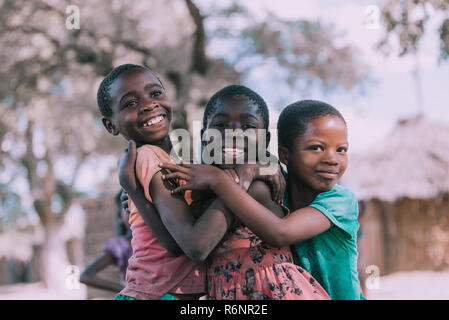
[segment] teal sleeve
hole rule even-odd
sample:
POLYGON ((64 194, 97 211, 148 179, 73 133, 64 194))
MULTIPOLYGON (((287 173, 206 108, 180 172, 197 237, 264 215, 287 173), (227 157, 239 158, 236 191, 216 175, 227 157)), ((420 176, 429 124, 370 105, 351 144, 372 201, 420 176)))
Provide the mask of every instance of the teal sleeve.
POLYGON ((352 237, 356 235, 359 225, 357 220, 358 218, 358 203, 355 197, 351 191, 338 185, 337 184, 334 188, 326 192, 320 193, 309 206, 315 208, 323 214, 336 226, 344 231, 352 237))

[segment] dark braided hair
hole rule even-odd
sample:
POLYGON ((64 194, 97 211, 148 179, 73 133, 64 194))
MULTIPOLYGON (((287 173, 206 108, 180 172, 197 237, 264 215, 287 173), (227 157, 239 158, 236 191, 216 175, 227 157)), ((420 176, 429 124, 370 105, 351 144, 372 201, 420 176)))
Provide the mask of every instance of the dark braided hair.
POLYGON ((115 68, 105 77, 101 83, 97 92, 97 102, 101 113, 103 117, 111 117, 113 112, 111 108, 112 98, 110 94, 110 90, 113 83, 119 76, 128 71, 136 69, 141 70, 151 71, 150 69, 140 65, 130 64, 124 64, 115 68))
POLYGON ((257 111, 262 118, 264 123, 264 128, 268 129, 269 123, 269 112, 266 103, 262 97, 258 94, 252 90, 244 86, 240 85, 230 85, 220 90, 213 95, 208 102, 205 109, 203 119, 203 127, 206 128, 209 117, 216 111, 219 106, 221 106, 225 99, 229 97, 244 97, 251 103, 255 104, 257 107, 257 111))
POLYGON ((337 117, 342 119, 346 123, 342 115, 337 109, 326 103, 314 100, 302 100, 289 105, 283 109, 279 117, 277 125, 278 135, 278 145, 291 149, 293 140, 297 137, 305 133, 309 122, 318 118, 325 116, 337 117))

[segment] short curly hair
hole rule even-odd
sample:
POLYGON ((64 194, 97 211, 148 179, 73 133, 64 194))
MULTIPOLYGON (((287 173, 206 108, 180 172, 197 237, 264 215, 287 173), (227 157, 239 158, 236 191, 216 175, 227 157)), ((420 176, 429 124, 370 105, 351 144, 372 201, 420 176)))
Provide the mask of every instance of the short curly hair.
POLYGON ((263 98, 258 94, 249 88, 242 85, 230 85, 225 87, 218 91, 211 97, 206 106, 203 117, 203 127, 205 128, 210 117, 217 109, 223 102, 224 99, 230 97, 245 97, 249 101, 257 106, 257 110, 258 114, 262 117, 264 124, 264 128, 268 130, 269 122, 269 113, 267 105, 263 98))
POLYGON ((311 121, 324 116, 328 116, 341 118, 346 125, 346 121, 338 110, 332 106, 324 102, 313 100, 302 100, 289 105, 283 109, 279 117, 277 125, 278 137, 278 145, 286 148, 291 149, 293 141, 295 138, 305 133, 308 123, 311 121))
POLYGON ((99 109, 103 117, 108 117, 112 116, 113 112, 111 108, 112 98, 110 94, 111 87, 113 83, 119 76, 128 71, 136 69, 139 70, 144 70, 152 72, 149 68, 139 65, 133 64, 123 64, 113 69, 102 81, 97 92, 97 101, 99 109))

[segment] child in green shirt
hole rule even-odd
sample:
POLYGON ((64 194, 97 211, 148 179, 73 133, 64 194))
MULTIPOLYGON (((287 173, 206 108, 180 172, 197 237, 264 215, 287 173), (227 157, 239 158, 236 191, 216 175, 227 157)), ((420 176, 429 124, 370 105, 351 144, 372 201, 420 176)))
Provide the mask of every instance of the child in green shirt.
POLYGON ((292 236, 298 236, 292 247, 297 254, 295 260, 315 277, 326 290, 332 299, 363 299, 357 273, 357 258, 358 202, 351 191, 337 184, 347 168, 347 152, 348 148, 346 123, 342 115, 333 107, 323 102, 308 100, 304 100, 290 105, 283 110, 278 121, 279 158, 287 166, 288 174, 285 174, 287 185, 284 201, 287 206, 292 210, 291 219, 295 226, 305 222, 292 236), (301 234, 309 225, 313 233, 307 236, 301 234))
POLYGON ((225 178, 223 173, 208 166, 186 164, 179 168, 185 173, 187 168, 190 172, 187 184, 177 188, 172 192, 178 192, 189 189, 199 189, 210 188, 243 223, 268 244, 280 247, 290 244, 297 255, 296 262, 307 270, 325 289, 332 299, 342 300, 355 299, 363 299, 357 273, 357 255, 356 236, 358 228, 358 212, 357 201, 351 192, 337 184, 347 168, 347 153, 348 147, 346 122, 338 110, 325 103, 311 100, 303 100, 290 105, 283 110, 278 121, 279 160, 287 166, 287 188, 285 198, 291 213, 281 219, 245 193, 237 184, 225 178))

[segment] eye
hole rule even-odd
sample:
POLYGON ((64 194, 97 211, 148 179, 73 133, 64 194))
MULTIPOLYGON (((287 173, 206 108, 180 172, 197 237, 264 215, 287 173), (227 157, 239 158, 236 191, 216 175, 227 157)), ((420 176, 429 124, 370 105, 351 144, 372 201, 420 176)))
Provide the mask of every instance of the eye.
POLYGON ((150 92, 150 97, 155 98, 162 98, 165 94, 165 92, 161 89, 156 89, 150 92))
POLYGON ((215 122, 217 123, 213 123, 211 126, 211 127, 220 128, 225 128, 227 127, 227 123, 223 122, 215 122))
POLYGON ((255 124, 251 123, 244 123, 241 127, 242 130, 255 129, 258 127, 255 124))
POLYGON ((340 153, 347 153, 348 149, 347 147, 339 147, 338 149, 337 147, 337 152, 340 153))
POLYGON ((138 104, 138 100, 134 99, 130 100, 128 100, 123 106, 123 108, 131 107, 136 105, 138 104))
POLYGON ((307 148, 307 149, 315 151, 324 151, 324 148, 320 145, 312 145, 307 148))

